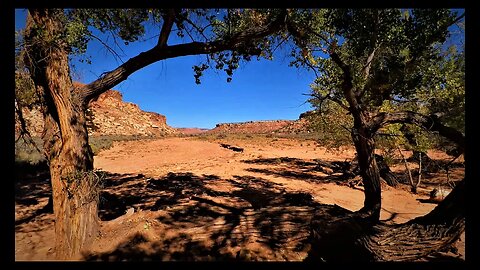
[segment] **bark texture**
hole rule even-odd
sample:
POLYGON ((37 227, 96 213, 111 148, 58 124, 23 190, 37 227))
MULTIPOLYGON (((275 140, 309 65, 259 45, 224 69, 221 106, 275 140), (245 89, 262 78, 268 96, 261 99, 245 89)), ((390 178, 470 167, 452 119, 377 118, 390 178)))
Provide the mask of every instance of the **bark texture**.
POLYGON ((374 227, 375 233, 360 238, 359 243, 365 247, 373 256, 374 260, 379 261, 410 261, 419 259, 448 248, 458 240, 460 236, 465 230, 465 179, 455 187, 455 188, 436 208, 426 215, 412 220, 404 224, 395 226, 381 225, 374 227))
POLYGON ((456 242, 465 230, 465 179, 456 186, 456 187, 436 208, 426 215, 412 220, 406 223, 397 225, 377 224, 357 213, 340 213, 336 216, 327 218, 319 216, 312 219, 312 227, 311 236, 312 246, 306 261, 349 262, 416 261, 438 252, 447 250, 456 242))
POLYGON ((98 233, 98 216, 97 212, 98 198, 98 179, 92 174, 93 164, 93 156, 88 141, 83 101, 75 95, 69 71, 68 60, 68 47, 57 38, 63 28, 61 17, 63 10, 43 10, 31 9, 28 16, 25 39, 28 50, 26 61, 38 91, 42 94, 46 105, 43 109, 45 121, 43 135, 44 147, 49 164, 53 195, 53 206, 55 218, 55 251, 58 259, 67 259, 78 255, 82 248, 87 247, 98 233))

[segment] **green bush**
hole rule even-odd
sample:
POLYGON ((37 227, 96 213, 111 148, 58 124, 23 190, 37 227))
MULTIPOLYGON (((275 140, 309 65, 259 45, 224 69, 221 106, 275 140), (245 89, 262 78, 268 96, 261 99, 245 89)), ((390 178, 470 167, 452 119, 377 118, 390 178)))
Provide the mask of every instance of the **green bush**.
POLYGON ((32 143, 25 142, 22 138, 15 142, 15 162, 27 163, 32 165, 36 165, 46 160, 43 154, 43 143, 41 139, 42 138, 34 137, 33 140, 35 144, 38 148, 38 151, 32 143))
POLYGON ((102 150, 110 149, 113 145, 114 138, 113 138, 110 136, 98 136, 94 137, 91 137, 89 140, 89 144, 91 148, 94 155, 94 156, 99 154, 102 150))
MULTIPOLYGON (((43 154, 43 143, 42 139, 38 137, 34 137, 33 140, 36 145, 36 147, 20 138, 15 144, 15 161, 21 163, 27 163, 33 165, 46 161, 45 157, 43 154), (35 148, 38 147, 38 150, 35 148)), ((94 155, 98 155, 101 151, 109 149, 113 146, 113 141, 127 141, 147 139, 152 139, 152 136, 126 135, 104 135, 100 136, 89 136, 89 144, 91 148, 94 155)))

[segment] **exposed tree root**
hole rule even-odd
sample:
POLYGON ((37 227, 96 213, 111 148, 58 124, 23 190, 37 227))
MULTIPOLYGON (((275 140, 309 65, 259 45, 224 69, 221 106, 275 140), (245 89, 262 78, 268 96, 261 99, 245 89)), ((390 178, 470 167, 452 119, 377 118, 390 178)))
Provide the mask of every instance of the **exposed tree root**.
POLYGON ((416 261, 438 252, 448 250, 460 237, 465 230, 465 221, 464 198, 465 180, 463 180, 436 208, 426 215, 412 220, 406 223, 394 225, 380 224, 373 224, 367 215, 357 212, 343 213, 334 218, 327 218, 319 216, 314 217, 312 221, 311 242, 312 247, 306 261, 337 261, 341 262, 350 261, 416 261))

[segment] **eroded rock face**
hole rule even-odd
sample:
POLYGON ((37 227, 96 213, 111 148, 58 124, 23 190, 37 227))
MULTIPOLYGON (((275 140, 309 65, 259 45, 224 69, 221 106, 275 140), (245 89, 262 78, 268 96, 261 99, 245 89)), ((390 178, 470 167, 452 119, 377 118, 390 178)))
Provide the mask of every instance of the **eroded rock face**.
POLYGON ((290 120, 274 120, 270 121, 253 121, 237 123, 225 123, 217 124, 215 128, 211 132, 228 133, 271 133, 284 127, 288 125, 293 121, 290 120))
POLYGON ((141 110, 137 104, 128 102, 124 102, 121 93, 115 90, 109 90, 103 94, 89 104, 89 109, 93 114, 93 121, 94 127, 89 130, 89 134, 116 135, 163 135, 176 133, 175 129, 167 125, 165 116, 154 112, 146 112, 141 110))
MULTIPOLYGON (((141 110, 137 104, 123 101, 123 96, 119 91, 113 90, 108 90, 96 99, 91 101, 87 110, 87 115, 93 116, 93 125, 89 125, 89 135, 166 135, 176 133, 175 129, 167 125, 165 116, 154 112, 146 112, 141 110)), ((43 116, 39 108, 35 108, 31 110, 25 109, 22 110, 27 126, 32 136, 40 136, 43 129, 43 116)), ((17 118, 15 130, 17 135, 20 128, 20 124, 17 118)), ((77 86, 82 84, 74 83, 77 86)))

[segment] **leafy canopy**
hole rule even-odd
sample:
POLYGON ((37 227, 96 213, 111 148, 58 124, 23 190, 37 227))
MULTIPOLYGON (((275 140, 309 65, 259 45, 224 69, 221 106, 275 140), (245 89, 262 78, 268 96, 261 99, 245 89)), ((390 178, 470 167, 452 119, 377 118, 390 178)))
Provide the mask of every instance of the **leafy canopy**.
MULTIPOLYGON (((325 111, 321 108, 326 105, 331 108, 330 102, 336 102, 338 110, 349 110, 349 105, 346 101, 342 87, 345 82, 344 72, 331 55, 336 54, 350 72, 353 91, 361 109, 371 115, 384 111, 412 110, 426 114, 442 112, 442 119, 448 125, 464 131, 464 57, 463 50, 459 52, 454 46, 446 50, 444 44, 450 37, 449 26, 457 20, 459 14, 447 9, 321 9, 319 10, 296 10, 291 16, 296 23, 296 37, 295 42, 298 46, 292 53, 293 58, 292 66, 309 68, 316 72, 317 78, 311 86, 312 90, 310 102, 319 112, 325 111)), ((389 128, 399 132, 400 126, 389 128)), ((387 133, 395 131, 383 130, 387 133)))

